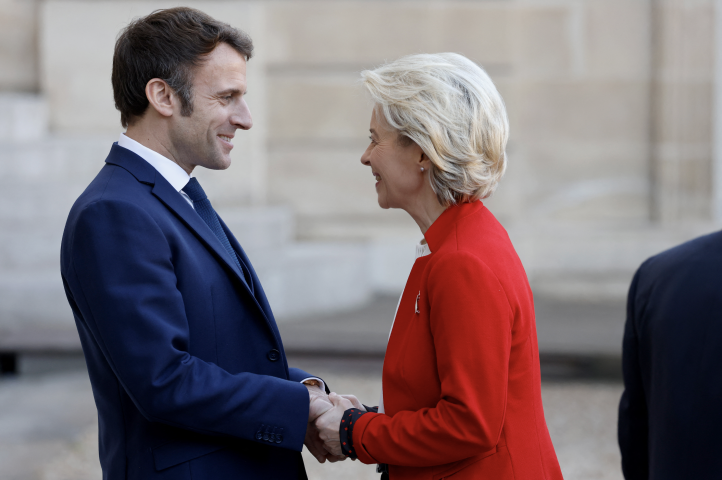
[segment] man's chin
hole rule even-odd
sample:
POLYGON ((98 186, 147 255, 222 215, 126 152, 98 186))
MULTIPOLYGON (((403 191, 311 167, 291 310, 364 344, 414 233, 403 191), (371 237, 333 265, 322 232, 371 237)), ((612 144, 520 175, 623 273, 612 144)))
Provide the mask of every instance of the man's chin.
POLYGON ((231 164, 230 156, 223 155, 215 158, 209 161, 204 165, 201 166, 211 170, 225 170, 229 168, 231 164))

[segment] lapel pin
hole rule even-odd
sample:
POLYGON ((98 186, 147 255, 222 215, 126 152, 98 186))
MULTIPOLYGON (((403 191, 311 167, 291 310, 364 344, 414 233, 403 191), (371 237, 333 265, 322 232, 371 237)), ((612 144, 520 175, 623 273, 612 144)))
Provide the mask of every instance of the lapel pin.
POLYGON ((418 314, 420 313, 418 305, 420 297, 420 290, 416 298, 415 311, 416 314, 418 314))

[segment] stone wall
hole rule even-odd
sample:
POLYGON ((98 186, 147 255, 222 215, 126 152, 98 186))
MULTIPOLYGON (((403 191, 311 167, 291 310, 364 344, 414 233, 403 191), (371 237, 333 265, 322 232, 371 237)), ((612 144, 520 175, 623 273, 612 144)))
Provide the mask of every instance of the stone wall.
MULTIPOLYGON (((420 232, 404 212, 379 210, 370 172, 358 162, 365 147, 371 106, 358 81, 360 71, 409 53, 451 51, 464 54, 487 70, 507 102, 511 125, 508 173, 488 205, 506 226, 526 266, 536 292, 547 295, 623 297, 633 269, 649 255, 712 228, 713 123, 715 15, 714 0, 531 0, 499 1, 255 0, 193 0, 188 3, 251 33, 257 50, 249 65, 249 102, 255 119, 252 131, 240 133, 229 172, 198 172, 220 209, 246 205, 288 205, 296 216, 298 237, 307 240, 362 240, 370 244, 376 285, 401 289, 406 262, 392 268, 393 260, 420 232)), ((169 1, 113 1, 47 0, 40 3, 0 0, 0 26, 18 29, 0 53, 0 90, 40 90, 48 99, 51 130, 58 135, 115 136, 121 131, 109 80, 113 45, 118 31, 133 17, 176 4, 169 1), (21 80, 4 80, 10 64, 26 65, 11 72, 21 80)))
POLYGON ((714 1, 663 0, 654 3, 651 12, 655 27, 652 33, 654 39, 651 60, 651 97, 652 101, 651 136, 651 174, 654 187, 652 199, 652 217, 667 224, 683 220, 711 218, 712 212, 712 148, 713 144, 712 131, 714 96, 714 31, 715 23, 714 1))
POLYGON ((34 0, 0 0, 0 91, 36 92, 39 86, 38 77, 38 46, 37 42, 38 2, 34 0))
MULTIPOLYGON (((370 175, 357 161, 365 147, 370 105, 357 81, 359 71, 409 53, 447 51, 461 52, 487 69, 508 103, 511 125, 509 172, 490 205, 507 222, 530 219, 642 221, 650 217, 650 69, 651 7, 648 1, 562 0, 554 2, 379 2, 369 1, 190 2, 194 5, 250 32, 257 42, 257 55, 249 65, 249 100, 255 116, 264 119, 241 140, 256 146, 238 153, 244 174, 223 175, 235 185, 247 178, 247 170, 258 170, 250 183, 260 190, 251 197, 275 203, 290 203, 299 216, 300 233, 307 238, 369 237, 396 229, 412 231, 415 227, 402 213, 378 211, 370 175)), ((108 80, 114 37, 130 18, 171 4, 167 2, 88 2, 50 0, 42 10, 42 85, 51 102, 51 127, 63 132, 119 130, 108 80)), ((229 201, 241 200, 240 195, 230 195, 229 201)))

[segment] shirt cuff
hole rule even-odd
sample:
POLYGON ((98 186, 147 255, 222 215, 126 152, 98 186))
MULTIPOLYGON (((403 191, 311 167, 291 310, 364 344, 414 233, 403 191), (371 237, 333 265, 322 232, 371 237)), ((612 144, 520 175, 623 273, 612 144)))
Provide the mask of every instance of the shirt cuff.
POLYGON ((342 452, 342 454, 354 460, 357 459, 356 451, 353 445, 353 428, 356 422, 363 414, 368 413, 355 408, 352 408, 345 411, 340 424, 339 430, 342 452))
POLYGON ((304 379, 299 383, 306 384, 316 384, 318 381, 317 385, 321 390, 325 392, 326 391, 326 387, 324 382, 322 379, 315 377, 309 377, 304 379))

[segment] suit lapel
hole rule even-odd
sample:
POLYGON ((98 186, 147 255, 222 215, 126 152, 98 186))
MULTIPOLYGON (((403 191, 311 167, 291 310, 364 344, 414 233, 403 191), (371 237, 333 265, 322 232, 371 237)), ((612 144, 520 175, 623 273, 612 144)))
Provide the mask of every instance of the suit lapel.
POLYGON ((105 162, 120 166, 127 170, 137 178, 140 182, 153 185, 152 192, 164 205, 179 217, 188 228, 193 232, 221 263, 225 265, 241 283, 251 297, 254 296, 243 278, 243 274, 213 232, 184 198, 150 164, 134 153, 115 144, 105 162))
MULTIPOLYGON (((283 346, 280 334, 271 309, 256 273, 249 259, 240 244, 219 215, 219 220, 230 242, 232 247, 238 254, 241 259, 245 264, 249 271, 254 285, 255 294, 254 299, 262 312, 269 327, 274 333, 277 342, 280 348, 281 352, 284 352, 283 346)), ((283 353, 285 363, 285 353, 283 353)), ((288 368, 286 363, 286 369, 288 368)))
POLYGON ((239 269, 219 240, 204 221, 190 205, 165 179, 156 182, 152 190, 153 194, 172 211, 198 236, 208 249, 212 251, 217 258, 229 268, 252 297, 252 294, 243 277, 243 273, 239 269))

